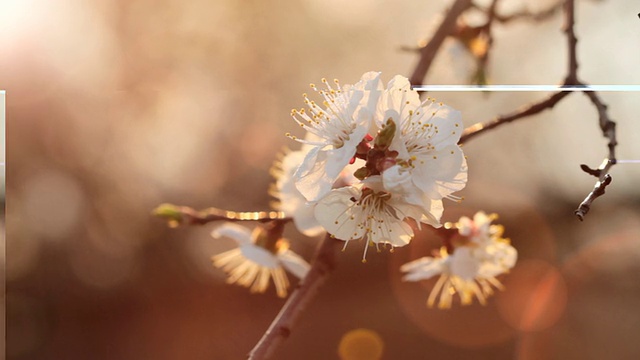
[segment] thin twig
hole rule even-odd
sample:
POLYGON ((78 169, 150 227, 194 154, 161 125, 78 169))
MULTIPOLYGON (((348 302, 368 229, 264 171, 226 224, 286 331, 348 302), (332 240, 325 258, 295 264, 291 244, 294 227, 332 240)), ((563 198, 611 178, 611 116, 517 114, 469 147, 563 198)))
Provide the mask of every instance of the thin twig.
POLYGON ((585 92, 585 94, 591 101, 597 109, 599 116, 599 125, 602 131, 604 137, 608 139, 608 155, 597 169, 592 169, 583 163, 580 168, 587 173, 598 178, 593 191, 591 191, 575 211, 576 216, 582 221, 588 212, 593 201, 600 196, 604 195, 606 186, 610 183, 612 179, 609 173, 612 166, 616 164, 616 159, 615 148, 617 144, 616 133, 616 123, 610 119, 607 110, 607 105, 603 103, 599 96, 596 92, 585 92))
POLYGON ((578 65, 577 58, 577 39, 574 28, 575 26, 575 0, 565 0, 564 8, 565 12, 565 18, 564 31, 567 37, 568 60, 567 65, 568 66, 567 73, 568 74, 563 85, 579 85, 580 83, 577 76, 578 65))
MULTIPOLYGON (((546 109, 552 108, 569 93, 565 91, 559 91, 544 100, 523 107, 514 113, 507 115, 500 116, 488 121, 477 123, 465 129, 461 138, 460 143, 467 141, 483 132, 507 123, 536 114, 546 109)), ((567 75, 562 85, 583 85, 578 79, 577 73, 578 67, 576 47, 577 47, 577 40, 574 30, 575 21, 574 16, 574 0, 567 0, 564 2, 565 8, 565 18, 564 31, 567 36, 568 59, 567 64, 567 75)), ((489 15, 495 11, 495 3, 492 3, 492 8, 489 9, 489 15)))
POLYGON ((491 120, 477 123, 466 128, 461 136, 460 143, 466 142, 480 134, 488 130, 490 130, 499 126, 519 119, 534 115, 546 109, 551 109, 563 98, 570 93, 566 91, 560 91, 543 100, 526 106, 511 114, 496 117, 491 120))
POLYGON ((553 17, 562 7, 564 1, 558 1, 557 3, 553 4, 546 9, 538 12, 532 12, 528 10, 524 10, 513 13, 508 15, 504 15, 496 14, 496 20, 501 23, 505 24, 513 21, 522 20, 527 20, 535 22, 539 22, 547 20, 553 17))
POLYGON ((296 321, 305 309, 308 304, 315 296, 321 286, 326 280, 335 267, 335 254, 337 250, 342 243, 327 234, 319 246, 312 262, 310 270, 287 301, 266 332, 249 354, 248 358, 254 360, 260 360, 269 358, 277 347, 289 336, 296 321))
POLYGON ((171 204, 161 204, 152 211, 153 215, 166 219, 170 227, 174 228, 181 225, 202 225, 216 221, 251 221, 266 222, 274 220, 280 220, 284 222, 290 221, 291 218, 286 217, 284 213, 279 211, 239 212, 224 210, 213 207, 198 211, 188 206, 179 206, 171 204))
POLYGON ((410 83, 413 85, 421 85, 439 49, 447 36, 453 33, 456 27, 456 21, 461 14, 471 6, 471 0, 456 0, 450 9, 427 45, 420 49, 420 58, 410 78, 410 83))
MULTIPOLYGON (((616 135, 616 124, 609 117, 606 103, 604 105, 597 92, 583 92, 596 107, 599 117, 599 125, 602 131, 604 137, 608 139, 608 155, 597 169, 591 169, 584 164, 580 167, 587 173, 598 177, 598 181, 595 186, 593 191, 589 193, 582 203, 578 207, 574 212, 580 221, 583 221, 585 216, 588 212, 593 201, 600 196, 604 195, 606 186, 612 181, 611 177, 609 173, 611 167, 616 163, 615 148, 617 144, 616 135)), ((566 0, 565 5, 565 32, 567 37, 569 52, 569 75, 564 83, 574 82, 577 85, 586 85, 578 80, 577 73, 578 66, 576 53, 577 45, 577 40, 574 29, 575 25, 575 0, 566 0)))
POLYGON ((593 189, 578 207, 575 213, 579 220, 582 221, 590 209, 592 202, 597 198, 605 194, 605 190, 606 186, 610 184, 612 180, 611 176, 607 172, 602 179, 598 181, 593 189))
POLYGON ((589 98, 596 108, 598 112, 599 116, 599 125, 603 134, 603 136, 609 140, 607 145, 608 147, 608 159, 614 163, 616 159, 615 148, 617 144, 616 135, 616 123, 612 121, 608 115, 607 105, 603 103, 599 96, 597 92, 583 92, 589 98))
MULTIPOLYGON (((488 41, 487 45, 490 50, 492 43, 493 45, 493 38, 491 29, 494 21, 495 20, 497 15, 496 10, 499 0, 493 0, 489 7, 488 12, 487 22, 485 26, 487 35, 488 37, 488 41)), ((484 56, 482 57, 484 58, 488 58, 488 55, 484 56)), ((488 54, 488 49, 486 53, 488 54)), ((486 59, 483 60, 486 62, 486 59)))

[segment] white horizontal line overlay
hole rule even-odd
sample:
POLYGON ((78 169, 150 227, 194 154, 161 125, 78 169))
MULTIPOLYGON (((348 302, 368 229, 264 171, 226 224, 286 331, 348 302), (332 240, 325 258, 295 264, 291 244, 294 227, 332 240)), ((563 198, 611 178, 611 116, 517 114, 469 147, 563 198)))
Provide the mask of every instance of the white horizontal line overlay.
POLYGON ((553 92, 557 91, 580 92, 590 91, 607 92, 636 92, 640 91, 640 85, 483 85, 418 85, 411 87, 417 91, 430 91, 453 92, 542 92, 553 92))

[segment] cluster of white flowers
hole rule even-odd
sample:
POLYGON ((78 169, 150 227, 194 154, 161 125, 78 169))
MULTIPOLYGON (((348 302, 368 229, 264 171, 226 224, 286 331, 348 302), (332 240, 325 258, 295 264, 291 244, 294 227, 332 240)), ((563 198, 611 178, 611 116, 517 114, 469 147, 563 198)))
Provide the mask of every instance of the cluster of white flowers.
POLYGON ((287 134, 303 144, 302 150, 284 156, 275 194, 282 203, 280 209, 291 215, 301 232, 314 234, 318 224, 336 238, 346 241, 365 239, 364 261, 368 244, 389 244, 393 247, 403 246, 409 243, 414 234, 407 220, 439 227, 443 209, 442 198, 459 199, 452 194, 465 186, 467 178, 467 165, 462 151, 457 144, 462 131, 461 116, 459 112, 432 99, 421 101, 417 92, 412 89, 407 78, 396 76, 384 87, 377 72, 368 72, 354 85, 340 86, 336 79, 334 87, 323 78, 324 89, 319 90, 313 83, 310 87, 324 99, 321 105, 303 95, 306 108, 292 110, 293 119, 308 132, 303 140, 287 134))
MULTIPOLYGON (((467 162, 458 142, 462 131, 461 113, 432 99, 421 101, 417 92, 412 89, 407 78, 396 76, 384 87, 377 72, 368 72, 355 85, 331 85, 323 78, 324 89, 310 87, 324 99, 321 105, 303 95, 306 108, 292 110, 292 118, 308 132, 304 138, 286 135, 302 144, 301 150, 288 152, 271 168, 276 181, 270 192, 277 200, 275 207, 293 220, 299 231, 308 236, 315 236, 326 231, 335 238, 348 242, 361 239, 365 241, 363 263, 370 245, 389 244, 393 248, 407 245, 415 235, 410 222, 420 227, 422 223, 438 228, 444 210, 443 199, 461 200, 452 193, 464 188, 467 181, 467 162)), ((508 271, 515 264, 516 251, 502 235, 502 227, 490 224, 494 217, 480 212, 471 219, 464 217, 455 224, 445 223, 449 228, 455 226, 459 233, 448 249, 443 247, 437 256, 422 258, 404 265, 405 281, 417 281, 441 274, 429 298, 428 303, 431 307, 440 293, 439 308, 450 308, 453 294, 458 293, 463 304, 470 304, 475 296, 482 304, 495 288, 502 288, 496 276, 508 271)), ((309 264, 288 249, 288 243, 280 237, 282 232, 274 234, 259 225, 253 232, 234 224, 226 224, 213 231, 213 237, 230 237, 238 242, 239 248, 214 256, 214 265, 229 273, 228 282, 248 287, 255 292, 265 292, 272 277, 279 296, 285 297, 288 283, 284 268, 300 279, 309 271, 309 264)))
POLYGON ((450 225, 457 227, 459 236, 455 237, 451 242, 453 248, 450 254, 444 246, 435 257, 424 257, 403 265, 400 270, 407 273, 402 279, 406 281, 418 281, 428 279, 436 275, 440 275, 427 301, 428 306, 432 307, 436 301, 439 294, 438 308, 451 308, 454 293, 459 293, 462 305, 467 305, 472 303, 475 296, 481 304, 486 304, 486 298, 493 294, 493 287, 502 289, 502 285, 495 277, 501 274, 506 273, 515 265, 517 257, 517 250, 510 245, 509 239, 501 238, 504 230, 501 225, 490 225, 497 215, 487 215, 483 212, 477 212, 472 220, 467 217, 463 217, 455 224, 450 225))

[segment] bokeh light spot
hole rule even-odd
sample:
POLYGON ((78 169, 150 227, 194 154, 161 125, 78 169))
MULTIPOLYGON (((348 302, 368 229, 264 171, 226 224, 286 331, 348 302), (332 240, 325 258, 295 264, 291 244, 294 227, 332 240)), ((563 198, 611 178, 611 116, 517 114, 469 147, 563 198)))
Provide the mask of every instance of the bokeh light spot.
POLYGON ((526 260, 519 264, 506 279, 505 284, 507 291, 503 292, 497 298, 498 309, 504 320, 510 325, 518 330, 527 332, 544 330, 554 325, 564 312, 567 301, 567 290, 564 279, 558 270, 553 266, 541 260, 526 260))
POLYGON ((23 185, 24 191, 23 206, 25 218, 30 219, 31 230, 37 234, 49 238, 65 238, 74 230, 79 223, 85 204, 85 195, 76 179, 65 173, 54 170, 44 172, 32 177, 23 185))
POLYGON ((359 328, 347 332, 342 338, 339 345, 338 352, 341 360, 370 360, 381 359, 383 353, 384 341, 378 333, 372 330, 363 328, 359 328))

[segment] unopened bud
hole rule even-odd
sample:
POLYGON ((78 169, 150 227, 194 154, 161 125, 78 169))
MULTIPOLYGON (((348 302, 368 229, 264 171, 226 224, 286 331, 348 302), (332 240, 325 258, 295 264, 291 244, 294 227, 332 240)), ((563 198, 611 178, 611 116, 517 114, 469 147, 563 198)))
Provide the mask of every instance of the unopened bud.
POLYGON ((370 172, 368 168, 366 167, 362 167, 360 168, 354 172, 354 177, 355 177, 360 180, 364 180, 366 178, 370 175, 370 172))
POLYGON ((169 226, 173 228, 178 226, 183 220, 183 215, 179 207, 172 204, 165 203, 160 205, 153 210, 152 214, 159 217, 165 218, 168 220, 169 226))
POLYGON ((390 146, 395 134, 396 128, 396 124, 390 117, 386 122, 384 128, 380 131, 375 139, 375 147, 380 150, 386 150, 390 146))

